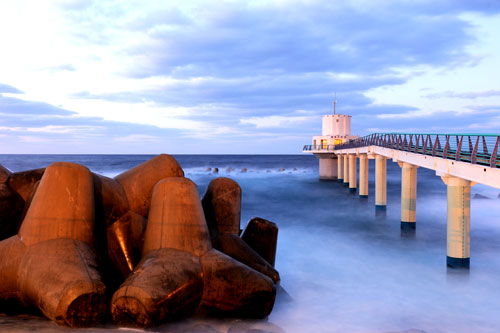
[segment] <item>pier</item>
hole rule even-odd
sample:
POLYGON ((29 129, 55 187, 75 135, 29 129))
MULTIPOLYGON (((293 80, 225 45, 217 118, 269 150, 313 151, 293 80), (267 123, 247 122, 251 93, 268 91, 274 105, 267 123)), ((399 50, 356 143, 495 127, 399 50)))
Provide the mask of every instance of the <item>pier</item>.
MULTIPOLYGON (((347 139, 331 144, 317 144, 318 137, 314 137, 312 145, 305 145, 302 152, 313 153, 320 161, 320 180, 336 180, 348 185, 350 192, 358 192, 360 198, 368 198, 368 159, 375 159, 375 211, 385 211, 387 203, 386 197, 387 187, 386 172, 388 158, 397 163, 401 168, 401 232, 415 233, 416 229, 417 172, 419 167, 433 170, 447 186, 447 266, 453 268, 470 268, 470 188, 478 183, 500 189, 500 160, 498 153, 500 134, 452 134, 376 133, 361 137, 350 137, 350 122, 349 124, 347 139), (357 162, 359 158, 359 190, 357 182, 357 162)), ((333 137, 339 134, 333 131, 328 134, 333 137)), ((323 132, 325 132, 325 118, 323 118, 323 132)))

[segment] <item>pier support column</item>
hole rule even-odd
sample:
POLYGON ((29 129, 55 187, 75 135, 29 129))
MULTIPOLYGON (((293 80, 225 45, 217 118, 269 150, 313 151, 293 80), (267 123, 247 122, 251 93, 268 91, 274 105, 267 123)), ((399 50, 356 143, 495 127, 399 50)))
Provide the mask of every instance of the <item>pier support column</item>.
POLYGON ((356 192, 357 184, 357 156, 354 154, 349 154, 349 190, 352 194, 356 192))
POLYGON ((323 180, 337 180, 338 173, 338 169, 337 160, 338 159, 329 157, 327 158, 320 158, 319 161, 319 169, 320 179, 323 180))
POLYGON ((454 268, 470 268, 470 192, 471 182, 460 178, 449 176, 441 177, 447 186, 447 266, 454 268))
POLYGON ((416 229, 416 203, 417 181, 417 168, 419 167, 405 162, 397 162, 402 169, 401 196, 401 229, 407 231, 412 231, 416 229))
POLYGON ((386 178, 387 170, 386 172, 387 166, 386 157, 381 155, 376 155, 375 158, 375 204, 376 210, 381 211, 386 211, 386 195, 387 183, 386 178))
POLYGON ((344 154, 343 158, 344 162, 344 176, 343 178, 344 186, 347 187, 349 186, 349 161, 348 154, 344 154))
POLYGON ((368 166, 369 166, 368 162, 368 158, 367 154, 360 154, 359 157, 360 170, 359 173, 359 194, 360 198, 367 198, 368 196, 368 166))
POLYGON ((343 154, 339 154, 338 156, 337 154, 337 166, 338 176, 337 181, 341 183, 343 182, 344 172, 344 168, 343 170, 344 164, 344 156, 343 154))

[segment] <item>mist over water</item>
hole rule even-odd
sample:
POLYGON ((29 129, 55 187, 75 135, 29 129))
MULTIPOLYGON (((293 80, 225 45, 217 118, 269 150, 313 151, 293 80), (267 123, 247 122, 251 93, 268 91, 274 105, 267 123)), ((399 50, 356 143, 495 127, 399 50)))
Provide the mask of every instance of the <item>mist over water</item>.
MULTIPOLYGON (((400 189, 401 169, 388 159, 388 203, 386 216, 376 216, 374 204, 374 162, 370 161, 369 199, 362 199, 356 194, 351 194, 341 183, 318 180, 318 161, 310 155, 268 156, 181 155, 176 157, 185 170, 185 174, 197 184, 201 196, 211 179, 220 176, 230 177, 238 181, 243 191, 242 204, 242 229, 253 216, 266 218, 278 224, 279 232, 276 266, 281 276, 281 285, 291 297, 279 295, 274 310, 267 320, 288 332, 381 332, 402 331, 414 328, 429 332, 500 332, 500 201, 497 197, 499 190, 476 184, 472 189, 472 196, 480 194, 492 199, 471 199, 471 268, 469 273, 446 270, 446 185, 430 170, 418 168, 417 211, 417 229, 414 237, 402 236, 400 228, 400 189), (215 167, 220 168, 217 174, 206 169, 215 167)), ((8 155, 0 155, 0 163, 14 171, 44 167, 57 160, 72 161, 86 165, 93 171, 109 176, 113 176, 151 157, 140 155, 8 155)), ((26 325, 20 321, 12 325, 26 325)))

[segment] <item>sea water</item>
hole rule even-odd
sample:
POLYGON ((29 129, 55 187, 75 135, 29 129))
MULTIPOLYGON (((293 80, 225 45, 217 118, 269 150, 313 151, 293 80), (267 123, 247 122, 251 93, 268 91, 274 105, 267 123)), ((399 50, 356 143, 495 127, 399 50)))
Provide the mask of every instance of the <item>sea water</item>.
MULTIPOLYGON (((401 169, 389 160, 387 170, 387 210, 385 215, 376 215, 374 201, 374 163, 370 160, 369 199, 360 199, 340 183, 318 180, 318 160, 310 155, 177 155, 177 159, 188 177, 197 184, 201 196, 212 179, 223 176, 235 179, 242 187, 242 229, 254 215, 276 222, 279 227, 276 267, 280 272, 283 291, 279 293, 273 312, 266 320, 252 323, 229 332, 310 332, 398 332, 414 329, 413 332, 500 332, 500 201, 497 197, 500 191, 481 185, 472 186, 471 215, 471 271, 456 271, 446 269, 446 186, 432 170, 418 168, 417 211, 417 227, 414 237, 400 233, 400 199, 401 169), (480 194, 490 199, 473 198, 480 194), (213 173, 213 168, 219 168, 219 173, 213 173)), ((112 177, 152 157, 145 155, 0 155, 0 164, 14 171, 45 167, 54 161, 68 161, 86 165, 94 172, 112 177)), ((44 319, 23 316, 15 317, 0 316, 0 330, 18 331, 39 330, 67 330, 44 319)), ((193 324, 192 318, 182 322, 158 327, 156 331, 189 331, 183 323, 193 324)), ((236 320, 228 319, 208 322, 215 331, 226 332, 236 320)), ((110 323, 95 330, 106 331, 123 330, 110 323)), ((203 331, 203 326, 197 326, 198 332, 203 331)))

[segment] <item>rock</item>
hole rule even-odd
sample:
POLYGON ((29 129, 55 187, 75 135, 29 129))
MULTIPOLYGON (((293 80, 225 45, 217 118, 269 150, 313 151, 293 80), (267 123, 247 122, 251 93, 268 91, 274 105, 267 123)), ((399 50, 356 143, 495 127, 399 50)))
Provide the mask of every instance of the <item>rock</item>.
POLYGON ((7 179, 11 174, 10 170, 1 165, 0 166, 0 184, 4 184, 5 183, 7 179))
POLYGON ((209 167, 205 170, 207 171, 211 171, 212 169, 213 168, 209 167))
POLYGON ((9 176, 6 182, 9 187, 16 192, 22 197, 25 202, 28 198, 36 182, 38 182, 42 177, 44 173, 45 169, 41 168, 42 169, 37 169, 19 172, 13 173, 9 176))
POLYGON ((247 266, 216 250, 212 249, 201 257, 201 261, 204 278, 204 284, 203 295, 200 307, 204 308, 210 313, 227 316, 237 316, 253 318, 262 318, 270 314, 273 308, 276 295, 276 290, 274 284, 271 279, 247 266))
POLYGON ((214 248, 250 267, 272 279, 275 284, 280 281, 279 273, 265 260, 237 235, 225 233, 219 236, 217 243, 214 243, 214 248))
POLYGON ((276 224, 270 221, 257 217, 250 220, 241 237, 245 242, 270 264, 274 267, 275 261, 278 232, 278 228, 276 224))
POLYGON ((151 192, 156 183, 162 179, 172 177, 183 177, 184 173, 177 161, 171 155, 161 154, 113 178, 123 186, 129 205, 131 210, 147 218, 151 201, 151 192))
POLYGON ((240 226, 241 206, 241 187, 233 180, 222 176, 211 181, 206 191, 201 199, 204 213, 212 239, 216 238, 219 234, 224 233, 238 234, 240 226))
POLYGON ((285 168, 279 168, 279 170, 277 171, 281 172, 285 171, 285 168))
POLYGON ((178 177, 175 178, 168 178, 161 181, 154 187, 152 196, 151 207, 144 239, 143 256, 153 250, 167 247, 186 251, 199 257, 212 248, 208 230, 196 185, 190 179, 178 177))
POLYGON ((213 168, 213 173, 218 173, 219 171, 219 169, 217 168, 213 168))
POLYGON ((72 163, 56 162, 46 169, 19 231, 19 238, 28 246, 50 239, 65 238, 80 240, 89 244, 94 245, 94 195, 92 175, 86 167, 72 163))
POLYGON ((28 247, 19 267, 19 287, 24 299, 28 300, 39 308, 45 316, 61 325, 76 327, 94 325, 104 320, 107 308, 107 304, 105 295, 106 289, 97 270, 97 263, 95 254, 88 244, 77 239, 59 238, 40 242, 28 247))
POLYGON ((293 171, 297 171, 298 169, 297 168, 293 168, 293 171))
POLYGON ((228 167, 227 169, 226 167, 226 172, 229 172, 227 173, 234 171, 234 168, 230 167, 228 167))
POLYGON ((247 172, 247 168, 242 168, 241 171, 242 173, 246 173, 247 172))
POLYGON ((187 252, 168 248, 149 251, 143 258, 134 271, 114 294, 111 303, 111 313, 114 321, 119 325, 145 327, 150 326, 191 314, 195 311, 201 299, 203 291, 203 276, 199 258, 187 252))
POLYGON ((473 199, 492 199, 488 197, 477 193, 473 196, 473 199))
POLYGON ((17 234, 21 221, 22 214, 24 207, 24 201, 20 195, 16 192, 12 190, 4 183, 0 183, 0 240, 5 239, 17 234))
POLYGON ((121 218, 106 229, 107 245, 107 253, 113 265, 121 274, 122 278, 126 278, 133 270, 141 258, 141 254, 143 245, 143 238, 147 223, 146 219, 140 215, 128 210, 121 218))

